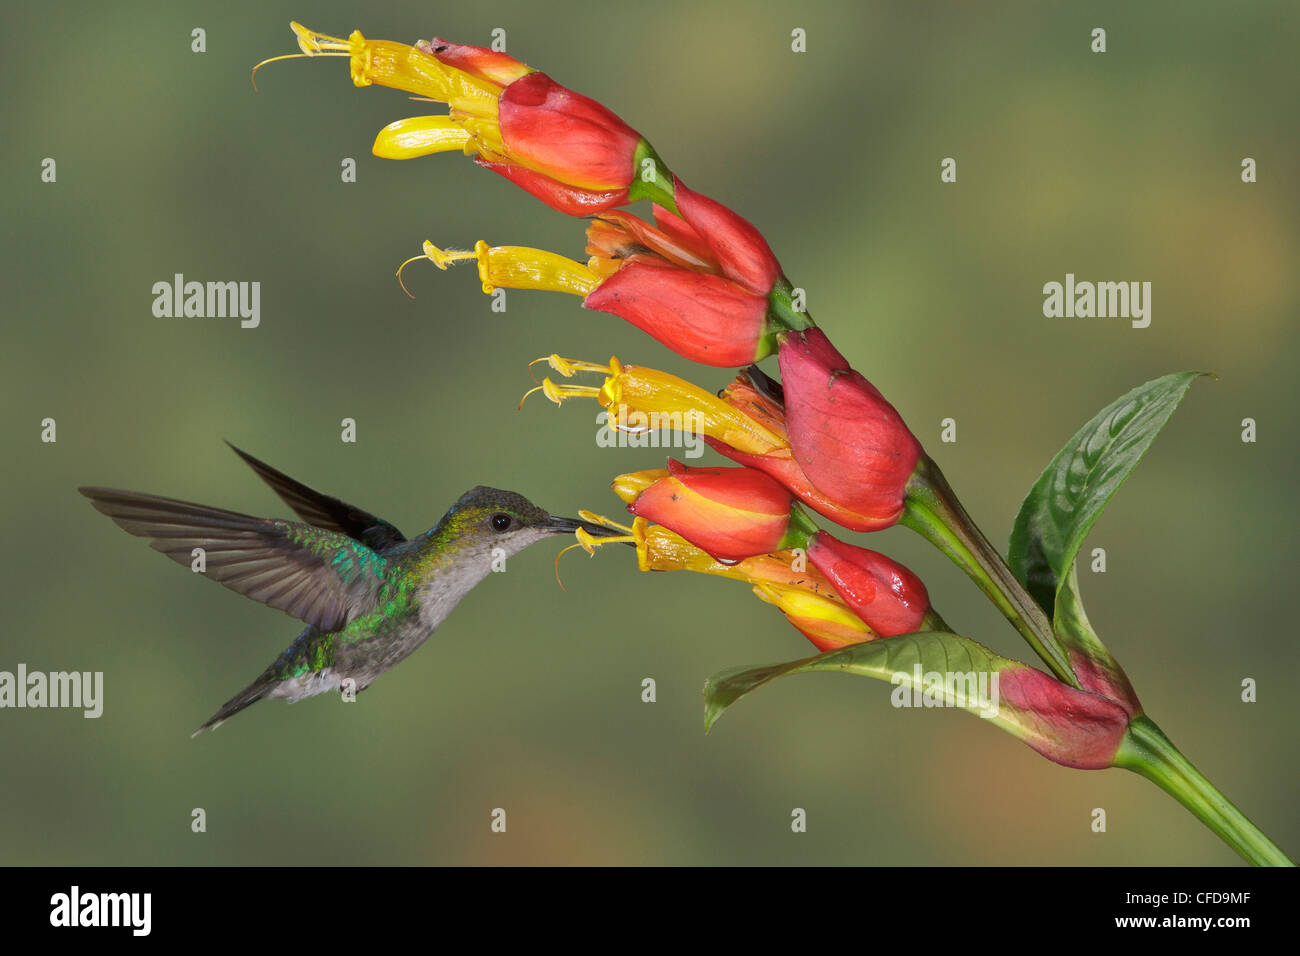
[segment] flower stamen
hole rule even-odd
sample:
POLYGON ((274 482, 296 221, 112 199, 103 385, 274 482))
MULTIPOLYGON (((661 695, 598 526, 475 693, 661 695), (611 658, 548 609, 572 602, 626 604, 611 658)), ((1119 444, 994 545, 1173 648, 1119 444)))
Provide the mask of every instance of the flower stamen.
POLYGON ((590 372, 607 375, 617 375, 622 371, 623 367, 616 357, 612 357, 609 363, 603 365, 598 363, 565 358, 555 354, 534 360, 529 367, 545 362, 549 363, 553 370, 558 372, 566 378, 571 377, 578 372, 590 372))
POLYGON ((557 554, 555 561, 555 572, 557 583, 565 590, 559 571, 560 558, 569 551, 580 548, 594 556, 595 548, 605 544, 618 543, 628 543, 640 548, 644 543, 644 528, 639 536, 636 529, 613 521, 606 517, 581 509, 578 513, 580 519, 589 523, 625 532, 625 535, 598 538, 592 535, 584 528, 579 527, 575 532, 578 543, 567 547, 557 554))
POLYGON ((427 258, 441 270, 446 271, 448 266, 460 261, 475 260, 479 258, 478 251, 450 249, 441 249, 433 245, 431 241, 427 240, 423 243, 423 257, 427 258))
MULTIPOLYGON (((639 535, 635 524, 631 526, 622 524, 602 515, 586 510, 580 510, 578 514, 580 519, 589 523, 624 532, 624 534, 629 535, 638 540, 645 533, 643 528, 639 535)), ((599 541, 613 541, 617 539, 607 538, 599 541)))
POLYGON ((546 377, 541 384, 525 393, 517 407, 521 409, 528 396, 536 392, 540 391, 551 401, 558 405, 562 405, 563 401, 568 398, 578 397, 585 398, 596 398, 600 392, 600 388, 593 386, 565 385, 557 385, 546 377))
POLYGON ((270 63, 289 59, 302 58, 312 58, 318 56, 349 56, 350 54, 342 52, 337 53, 305 53, 289 54, 272 57, 264 60, 255 65, 251 71, 250 78, 254 90, 258 91, 255 78, 256 72, 264 66, 270 63))
POLYGON ((401 264, 396 272, 396 276, 402 289, 407 296, 413 300, 416 297, 406 288, 402 279, 402 273, 405 267, 411 263, 420 259, 427 258, 423 255, 408 258, 401 264))
POLYGON ((297 38, 299 46, 305 56, 325 55, 342 53, 349 54, 353 51, 351 41, 354 37, 357 42, 363 43, 364 39, 359 31, 355 31, 349 40, 329 36, 315 32, 295 21, 291 21, 290 26, 297 38))

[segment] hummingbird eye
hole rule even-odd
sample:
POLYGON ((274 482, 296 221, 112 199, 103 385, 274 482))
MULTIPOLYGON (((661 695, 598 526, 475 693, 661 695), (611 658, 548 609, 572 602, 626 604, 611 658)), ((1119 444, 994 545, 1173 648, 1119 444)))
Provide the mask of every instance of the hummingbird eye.
POLYGON ((491 517, 490 522, 493 529, 498 532, 503 532, 509 529, 512 524, 512 519, 510 515, 502 513, 498 513, 491 517))

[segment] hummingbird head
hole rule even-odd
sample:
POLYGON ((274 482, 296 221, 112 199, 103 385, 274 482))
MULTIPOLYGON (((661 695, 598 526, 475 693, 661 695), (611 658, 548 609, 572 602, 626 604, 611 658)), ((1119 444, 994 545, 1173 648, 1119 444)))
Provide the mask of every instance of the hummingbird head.
POLYGON ((557 517, 538 507, 517 493, 477 485, 464 494, 444 516, 435 532, 443 531, 449 543, 456 541, 456 550, 490 555, 494 553, 510 556, 547 537, 562 534, 572 534, 581 527, 595 537, 606 537, 618 532, 570 518, 557 517))

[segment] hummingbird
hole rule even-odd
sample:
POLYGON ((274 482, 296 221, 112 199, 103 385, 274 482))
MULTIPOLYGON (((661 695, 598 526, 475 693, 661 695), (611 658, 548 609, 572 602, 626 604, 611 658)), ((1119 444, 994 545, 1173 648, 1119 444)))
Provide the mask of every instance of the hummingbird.
POLYGON ((310 488, 227 442, 303 522, 258 517, 149 494, 99 487, 82 487, 77 490, 128 533, 149 539, 152 547, 178 563, 196 568, 233 591, 289 614, 308 625, 261 675, 227 702, 191 736, 215 727, 257 701, 281 697, 292 702, 335 689, 360 691, 421 646, 469 592, 503 560, 546 538, 583 529, 597 538, 617 533, 576 519, 553 516, 516 493, 479 485, 465 492, 432 528, 409 541, 394 525, 361 509, 310 488))

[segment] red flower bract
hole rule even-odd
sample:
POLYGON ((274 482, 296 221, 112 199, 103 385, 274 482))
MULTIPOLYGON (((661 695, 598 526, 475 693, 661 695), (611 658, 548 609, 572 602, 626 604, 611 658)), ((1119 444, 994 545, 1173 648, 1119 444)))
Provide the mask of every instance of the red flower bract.
POLYGON ((628 191, 626 187, 607 190, 584 189, 564 183, 529 168, 511 163, 496 163, 479 158, 474 161, 480 166, 499 174, 556 210, 571 216, 585 216, 602 212, 627 203, 628 191))
POLYGON ((1021 664, 999 671, 999 694, 1001 703, 1034 716, 1038 735, 1024 741, 1036 751, 1057 763, 1079 769, 1102 769, 1112 766, 1129 724, 1129 715, 1120 704, 1093 693, 1074 689, 1035 669, 1021 664))
POLYGON ((794 458, 813 485, 839 506, 877 522, 876 528, 891 526, 901 517, 906 485, 921 456, 922 448, 891 404, 859 373, 853 370, 819 329, 781 333, 779 352, 788 436, 794 458))
POLYGON ((533 72, 511 83, 500 96, 498 117, 502 140, 512 155, 527 166, 561 181, 583 189, 606 190, 627 187, 632 181, 635 153, 641 140, 641 136, 612 112, 597 102, 563 87, 542 72, 533 72))
POLYGON ((746 453, 706 435, 704 440, 713 449, 733 461, 762 471, 779 482, 808 507, 844 528, 855 531, 872 531, 881 529, 891 523, 874 516, 861 515, 839 505, 814 486, 794 459, 790 448, 784 447, 765 454, 746 453))
POLYGON ((825 575, 841 598, 866 624, 883 637, 916 632, 921 629, 922 621, 930 606, 928 594, 922 582, 907 568, 880 553, 843 542, 824 531, 817 531, 810 540, 807 555, 813 565, 825 575))
MULTIPOLYGON (((780 265, 766 241, 756 227, 721 203, 689 189, 678 178, 674 188, 674 201, 682 219, 707 246, 724 274, 752 292, 766 296, 772 289, 781 272, 780 265)), ((663 218, 656 213, 656 217, 664 229, 663 218)))
POLYGON ((652 256, 633 256, 583 300, 583 307, 619 316, 689 360, 716 367, 738 367, 760 359, 766 331, 767 298, 749 292, 722 276, 687 270, 652 256))
POLYGON ((429 42, 423 41, 416 44, 416 48, 436 58, 442 63, 503 87, 534 71, 526 65, 505 53, 479 46, 453 43, 438 38, 429 42))
POLYGON ((789 525, 791 495, 773 480, 762 473, 749 468, 691 468, 673 459, 668 459, 669 475, 656 481, 638 495, 628 507, 629 512, 670 529, 717 560, 737 561, 779 550, 789 525))

